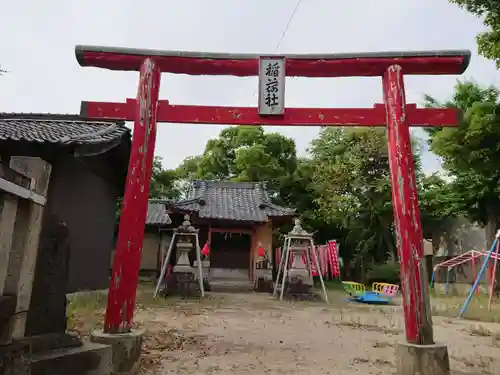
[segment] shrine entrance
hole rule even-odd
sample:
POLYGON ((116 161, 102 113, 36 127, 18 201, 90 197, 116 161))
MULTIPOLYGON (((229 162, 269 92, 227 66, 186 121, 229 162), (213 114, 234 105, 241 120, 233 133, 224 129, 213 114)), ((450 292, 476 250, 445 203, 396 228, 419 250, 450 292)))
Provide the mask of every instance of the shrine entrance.
POLYGON ((219 233, 217 232, 212 234, 210 250, 211 254, 210 255, 211 268, 215 269, 242 270, 248 276, 248 272, 250 265, 251 235, 238 233, 219 233))
POLYGON ((319 126, 387 126, 396 241, 401 265, 401 277, 406 339, 411 344, 429 345, 434 343, 421 229, 413 158, 411 149, 409 126, 457 126, 458 111, 451 109, 420 109, 414 104, 406 104, 403 75, 438 75, 463 73, 469 64, 470 51, 393 52, 383 53, 286 55, 282 56, 263 56, 248 54, 231 54, 166 51, 88 46, 76 46, 76 57, 80 65, 123 71, 140 71, 139 87, 136 99, 128 99, 123 103, 82 102, 81 115, 88 118, 101 118, 134 121, 133 141, 108 300, 104 329, 108 333, 126 332, 131 329, 138 277, 156 133, 156 122, 232 125, 319 126), (177 105, 159 99, 160 73, 203 75, 259 76, 259 94, 258 107, 228 107, 177 105), (382 77, 384 103, 370 108, 285 108, 285 79, 287 77, 382 77))

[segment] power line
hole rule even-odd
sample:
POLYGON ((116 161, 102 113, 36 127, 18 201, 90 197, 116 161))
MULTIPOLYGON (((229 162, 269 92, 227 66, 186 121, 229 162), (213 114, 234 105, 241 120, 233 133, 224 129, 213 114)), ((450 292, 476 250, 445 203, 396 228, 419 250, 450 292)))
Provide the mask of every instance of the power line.
MULTIPOLYGON (((273 53, 277 53, 278 50, 284 40, 290 26, 297 12, 302 1, 303 0, 297 0, 297 1, 291 14, 289 17, 284 29, 274 49, 273 53)), ((257 94, 258 88, 256 88, 252 95, 252 99, 257 94)))
POLYGON ((276 53, 284 39, 291 24, 302 1, 303 0, 297 0, 296 4, 293 11, 290 16, 283 31, 277 44, 274 51, 276 53))

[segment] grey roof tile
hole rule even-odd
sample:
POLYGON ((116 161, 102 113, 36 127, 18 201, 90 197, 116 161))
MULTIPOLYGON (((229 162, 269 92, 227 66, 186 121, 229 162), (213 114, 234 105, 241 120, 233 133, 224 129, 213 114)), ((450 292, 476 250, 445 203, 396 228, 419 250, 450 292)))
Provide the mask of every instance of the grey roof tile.
POLYGON ((167 202, 163 200, 155 200, 151 199, 148 203, 148 207, 146 221, 146 225, 168 225, 172 223, 171 219, 166 210, 165 203, 167 202))
POLYGON ((267 222, 269 217, 284 216, 295 216, 295 210, 279 206, 271 203, 267 192, 263 183, 259 182, 236 182, 214 181, 197 180, 193 182, 190 199, 171 204, 176 208, 187 211, 197 212, 200 218, 215 219, 235 220, 259 222, 267 222))
POLYGON ((124 126, 124 122, 108 121, 99 121, 86 119, 76 115, 43 114, 17 113, 0 113, 0 140, 25 141, 30 142, 59 144, 63 145, 76 144, 104 143, 116 140, 126 134, 130 134, 130 130, 124 126))

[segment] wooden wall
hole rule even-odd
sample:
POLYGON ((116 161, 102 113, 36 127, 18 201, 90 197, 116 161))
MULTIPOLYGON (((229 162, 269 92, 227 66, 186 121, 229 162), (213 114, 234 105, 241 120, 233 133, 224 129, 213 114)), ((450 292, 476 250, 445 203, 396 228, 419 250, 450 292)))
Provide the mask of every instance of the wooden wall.
MULTIPOLYGON (((169 232, 162 231, 161 236, 159 232, 154 233, 152 232, 145 232, 144 239, 141 255, 140 273, 144 275, 155 274, 158 270, 158 251, 161 250, 160 257, 163 259, 170 243, 171 237, 171 233, 169 232)), ((112 269, 113 260, 115 249, 113 249, 110 261, 110 269, 112 269)))
POLYGON ((257 251, 258 251, 259 245, 263 247, 272 262, 272 237, 273 225, 271 219, 269 222, 261 224, 257 224, 254 229, 254 234, 252 237, 251 262, 250 272, 251 272, 250 276, 252 280, 253 279, 256 261, 259 259, 257 251))

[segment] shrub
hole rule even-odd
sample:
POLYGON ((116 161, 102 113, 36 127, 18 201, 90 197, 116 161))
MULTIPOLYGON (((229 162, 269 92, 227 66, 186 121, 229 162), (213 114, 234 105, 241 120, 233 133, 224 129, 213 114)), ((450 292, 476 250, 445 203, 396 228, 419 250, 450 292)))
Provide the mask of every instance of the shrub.
POLYGON ((384 282, 394 284, 400 284, 400 272, 399 263, 388 263, 384 264, 373 265, 370 270, 367 274, 367 281, 370 285, 374 282, 384 282))

